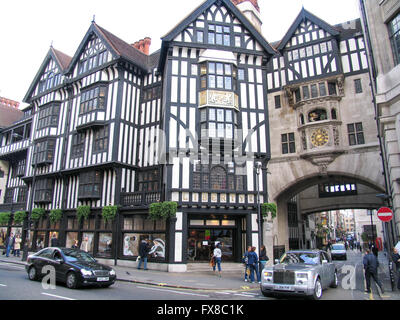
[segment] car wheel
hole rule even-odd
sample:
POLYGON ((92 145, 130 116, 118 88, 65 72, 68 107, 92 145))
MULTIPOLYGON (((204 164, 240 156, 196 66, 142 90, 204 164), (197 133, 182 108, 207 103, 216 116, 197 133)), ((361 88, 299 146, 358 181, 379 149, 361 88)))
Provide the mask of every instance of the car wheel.
POLYGON ((66 283, 66 284, 69 289, 73 289, 77 288, 78 280, 76 274, 74 272, 70 272, 67 274, 66 283))
POLYGON ((313 295, 311 296, 312 300, 320 300, 322 296, 322 286, 320 278, 318 278, 315 283, 313 295))
POLYGON ((333 283, 329 286, 332 288, 337 288, 338 286, 338 279, 337 272, 336 270, 334 274, 334 278, 333 283))
POLYGON ((28 276, 31 281, 36 281, 38 278, 37 270, 36 269, 34 266, 31 266, 28 271, 28 276))

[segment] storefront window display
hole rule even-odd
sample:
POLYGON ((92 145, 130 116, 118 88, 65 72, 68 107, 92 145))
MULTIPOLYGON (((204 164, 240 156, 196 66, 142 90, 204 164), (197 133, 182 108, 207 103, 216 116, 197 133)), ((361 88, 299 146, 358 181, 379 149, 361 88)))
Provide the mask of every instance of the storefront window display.
POLYGON ((66 247, 68 248, 72 248, 72 247, 75 243, 76 240, 78 240, 78 232, 67 232, 66 237, 66 247))
POLYGON ((94 234, 95 233, 88 233, 88 232, 82 234, 82 240, 80 248, 82 250, 93 254, 94 234))
POLYGON ((149 240, 150 250, 149 254, 149 258, 160 259, 165 259, 166 251, 166 247, 165 234, 149 234, 129 233, 125 233, 123 239, 123 256, 139 256, 139 246, 142 240, 149 240))
POLYGON ((45 242, 46 232, 42 231, 38 231, 40 232, 37 232, 36 241, 36 248, 37 250, 41 250, 41 249, 45 248, 45 242))
POLYGON ((7 233, 7 227, 1 227, 0 230, 0 246, 4 246, 4 243, 6 239, 7 233))
POLYGON ((112 233, 99 233, 99 237, 98 248, 97 256, 104 257, 111 257, 112 253, 112 233))

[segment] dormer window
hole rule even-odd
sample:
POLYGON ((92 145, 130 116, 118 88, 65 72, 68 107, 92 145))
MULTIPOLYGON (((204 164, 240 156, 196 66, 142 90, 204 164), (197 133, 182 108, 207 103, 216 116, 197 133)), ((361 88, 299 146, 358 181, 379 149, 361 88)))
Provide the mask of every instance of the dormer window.
POLYGON ((95 68, 103 64, 108 61, 108 57, 109 55, 104 44, 103 44, 99 38, 93 37, 89 42, 86 49, 81 58, 78 69, 78 74, 82 74, 95 68))

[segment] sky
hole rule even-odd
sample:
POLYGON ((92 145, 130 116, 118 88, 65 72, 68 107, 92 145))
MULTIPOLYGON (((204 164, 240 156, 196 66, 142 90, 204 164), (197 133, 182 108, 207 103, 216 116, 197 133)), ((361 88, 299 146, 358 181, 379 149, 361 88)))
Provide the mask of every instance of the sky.
MULTIPOLYGON (((54 0, 26 0, 10 1, 0 0, 0 39, 1 43, 0 56, 0 96, 21 102, 21 109, 26 106, 22 101, 47 54, 51 45, 56 49, 72 57, 74 56, 78 47, 89 28, 93 19, 100 26, 129 43, 133 43, 146 37, 152 38, 150 54, 162 47, 160 38, 165 35, 201 4, 205 0, 111 0, 70 0, 66 1, 54 0)), ((263 23, 262 30, 263 35, 268 42, 273 42, 281 40, 292 24, 303 7, 323 20, 333 25, 360 18, 358 0, 337 0, 333 1, 319 0, 258 0, 263 23)))

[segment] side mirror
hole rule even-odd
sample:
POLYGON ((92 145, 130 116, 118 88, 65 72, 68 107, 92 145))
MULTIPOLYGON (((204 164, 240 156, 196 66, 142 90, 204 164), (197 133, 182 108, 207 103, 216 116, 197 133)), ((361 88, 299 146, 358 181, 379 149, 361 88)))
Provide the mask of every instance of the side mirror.
POLYGON ((328 260, 322 260, 322 264, 327 264, 328 262, 328 260))
POLYGON ((279 264, 280 260, 279 262, 279 259, 275 259, 274 262, 275 264, 279 264))

